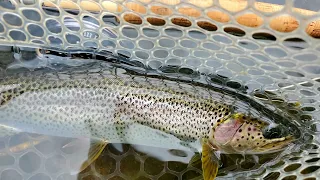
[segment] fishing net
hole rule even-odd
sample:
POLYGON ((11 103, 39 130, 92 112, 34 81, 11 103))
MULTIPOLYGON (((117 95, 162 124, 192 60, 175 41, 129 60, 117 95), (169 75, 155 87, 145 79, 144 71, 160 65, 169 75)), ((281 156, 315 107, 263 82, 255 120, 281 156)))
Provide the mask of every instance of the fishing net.
MULTIPOLYGON (((51 61, 66 61, 72 59, 98 59, 105 55, 121 56, 126 62, 164 74, 168 73, 168 66, 175 67, 175 72, 191 75, 196 73, 219 76, 225 85, 235 89, 245 88, 247 92, 257 99, 267 102, 279 102, 300 103, 299 111, 294 108, 287 110, 299 119, 302 123, 305 144, 300 149, 281 158, 277 163, 261 169, 257 172, 246 173, 244 177, 255 179, 315 179, 320 176, 319 165, 319 139, 320 125, 319 121, 320 61, 318 54, 320 50, 319 40, 320 34, 319 16, 320 4, 318 0, 279 0, 275 1, 269 0, 135 0, 46 0, 1 0, 0 5, 0 61, 1 73, 6 73, 6 66, 21 64, 30 69, 51 65, 51 61), (255 94, 256 90, 268 91, 277 94, 277 98, 264 94, 255 94)), ((147 179, 186 179, 202 172, 198 168, 191 167, 179 170, 180 165, 171 165, 167 162, 148 161, 148 157, 135 152, 134 148, 128 146, 127 150, 121 154, 112 154, 109 149, 105 150, 106 167, 97 167, 98 160, 78 178, 87 179, 112 178, 117 179, 143 176, 147 179), (125 161, 136 164, 134 171, 129 171, 129 165, 122 165, 125 161), (158 167, 158 170, 148 170, 149 166, 158 167)), ((63 175, 63 163, 68 167, 71 163, 64 157, 67 153, 49 148, 50 152, 43 152, 35 145, 36 138, 29 135, 15 137, 29 141, 29 147, 18 153, 10 151, 10 139, 0 141, 0 148, 7 154, 0 157, 0 179, 5 179, 10 176, 16 179, 40 179, 71 178, 63 175), (33 165, 22 165, 28 159, 32 159, 33 165)), ((231 177, 226 174, 220 174, 222 178, 231 177)), ((243 173, 239 178, 244 178, 243 173)), ((252 166, 246 166, 249 170, 252 166)))

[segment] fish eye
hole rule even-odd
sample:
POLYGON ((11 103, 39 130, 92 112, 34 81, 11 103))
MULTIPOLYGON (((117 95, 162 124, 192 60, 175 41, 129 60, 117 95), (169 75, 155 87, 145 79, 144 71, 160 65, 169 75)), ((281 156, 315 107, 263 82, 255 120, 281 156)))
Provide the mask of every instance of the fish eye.
POLYGON ((268 139, 272 139, 279 138, 286 136, 287 132, 285 131, 285 127, 280 125, 278 125, 278 126, 270 128, 266 128, 263 132, 263 134, 264 138, 268 139))

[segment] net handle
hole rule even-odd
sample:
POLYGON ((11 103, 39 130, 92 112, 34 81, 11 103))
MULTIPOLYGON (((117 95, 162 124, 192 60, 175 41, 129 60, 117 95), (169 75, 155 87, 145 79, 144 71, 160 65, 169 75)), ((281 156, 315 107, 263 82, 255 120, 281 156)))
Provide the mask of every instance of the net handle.
MULTIPOLYGON (((299 25, 298 21, 294 18, 289 16, 283 16, 279 17, 272 21, 270 21, 270 27, 275 30, 282 32, 290 32, 298 27, 299 25)), ((263 19, 259 19, 257 15, 253 14, 249 14, 242 18, 237 18, 238 23, 244 25, 248 25, 251 27, 258 27, 263 23, 263 19)), ((225 8, 227 6, 229 11, 235 12, 239 11, 243 9, 247 6, 247 2, 239 0, 234 1, 226 0, 219 0, 220 4, 223 4, 225 8)), ((261 2, 255 2, 255 8, 263 12, 272 13, 280 10, 285 6, 281 5, 261 2)), ((311 36, 316 38, 320 37, 320 26, 318 21, 314 21, 309 23, 305 30, 307 34, 311 36)), ((141 21, 140 17, 130 14, 128 14, 124 17, 127 22, 134 24, 141 21)), ((88 2, 84 6, 86 10, 94 12, 100 12, 101 8, 92 3, 88 2)), ((145 13, 145 8, 137 4, 127 4, 128 8, 136 12, 145 13)), ((316 14, 317 12, 299 8, 293 8, 293 12, 298 12, 303 15, 308 15, 308 16, 316 14)), ((77 9, 72 2, 64 1, 59 6, 65 9, 77 9)), ((208 16, 213 19, 217 19, 227 22, 230 20, 228 19, 221 18, 221 13, 213 13, 208 16)), ((164 13, 165 9, 162 7, 156 6, 152 8, 152 11, 159 14, 164 13)), ((184 18, 175 18, 171 20, 175 24, 183 24, 184 18)), ((182 14, 190 14, 190 9, 186 8, 182 8, 178 10, 182 14)), ((164 20, 153 18, 151 23, 157 24, 157 23, 161 24, 164 20)), ((159 0, 164 1, 168 4, 173 4, 178 2, 180 0, 159 0)), ((121 7, 116 7, 118 5, 113 4, 114 7, 109 7, 114 9, 114 11, 121 11, 121 7)), ((44 6, 50 7, 54 6, 51 2, 44 2, 44 6)), ((199 1, 199 6, 205 6, 206 1, 199 1)))

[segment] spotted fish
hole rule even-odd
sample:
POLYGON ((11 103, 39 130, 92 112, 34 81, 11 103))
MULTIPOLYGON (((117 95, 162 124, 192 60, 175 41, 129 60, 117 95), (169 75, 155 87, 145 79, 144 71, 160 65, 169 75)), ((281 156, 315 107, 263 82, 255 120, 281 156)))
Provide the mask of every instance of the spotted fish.
POLYGON ((203 144, 202 154, 203 168, 203 173, 204 179, 214 179, 217 174, 219 165, 217 160, 214 160, 212 151, 216 151, 218 150, 226 154, 259 154, 276 152, 282 150, 286 147, 293 141, 295 137, 291 135, 287 132, 282 132, 285 131, 285 127, 278 127, 280 126, 270 127, 269 123, 260 120, 256 118, 251 117, 241 113, 235 113, 228 117, 224 117, 218 120, 212 129, 210 133, 209 138, 203 144))
POLYGON ((257 153, 266 153, 281 150, 290 144, 295 138, 289 133, 279 133, 283 128, 276 126, 279 130, 275 131, 268 122, 257 119, 247 114, 238 112, 231 103, 219 102, 213 94, 214 92, 208 88, 195 86, 189 83, 164 80, 146 76, 136 76, 124 74, 119 77, 112 73, 101 72, 97 73, 67 75, 60 73, 51 74, 47 73, 35 75, 31 73, 6 78, 1 82, 0 89, 0 131, 1 135, 10 135, 20 132, 25 132, 67 137, 100 139, 100 141, 94 145, 85 166, 91 163, 100 153, 107 143, 126 143, 176 149, 197 151, 202 148, 202 159, 204 179, 214 179, 218 172, 219 162, 212 152, 217 151, 228 153, 252 154, 257 153))

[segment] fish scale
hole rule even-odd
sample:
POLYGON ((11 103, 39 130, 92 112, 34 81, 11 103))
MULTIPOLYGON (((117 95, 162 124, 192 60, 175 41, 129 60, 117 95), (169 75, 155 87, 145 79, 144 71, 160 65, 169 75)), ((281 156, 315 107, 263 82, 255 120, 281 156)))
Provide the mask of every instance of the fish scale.
MULTIPOLYGON (((188 137, 194 141, 209 134, 210 128, 210 124, 214 123, 221 112, 212 113, 225 106, 212 103, 206 99, 196 99, 194 95, 182 93, 168 88, 165 84, 161 85, 156 88, 149 88, 138 82, 133 81, 124 83, 126 81, 120 78, 110 79, 106 78, 102 79, 89 80, 61 80, 57 81, 53 80, 49 80, 45 77, 28 77, 3 81, 7 84, 19 84, 20 87, 2 92, 3 102, 1 119, 7 118, 14 119, 16 124, 24 131, 24 124, 28 124, 39 128, 44 125, 51 127, 52 132, 48 131, 50 135, 59 134, 64 137, 66 135, 53 129, 64 129, 65 123, 74 122, 69 116, 74 118, 79 117, 89 119, 92 124, 96 122, 101 125, 103 118, 99 118, 99 114, 104 114, 105 117, 111 117, 113 112, 115 117, 121 115, 119 121, 129 122, 135 119, 133 123, 137 123, 146 125, 145 121, 148 120, 148 126, 158 130, 164 129, 177 137, 182 138, 188 137), (15 116, 14 109, 24 109, 20 114, 25 111, 25 115, 29 115, 33 116, 33 120, 28 120, 15 116), (48 113, 46 120, 42 120, 44 113, 48 113), (8 112, 12 112, 3 117, 3 112, 8 112), (48 123, 48 117, 53 117, 48 123), (207 112, 213 110, 211 114, 207 112), (141 114, 142 110, 146 112, 141 114), (27 102, 26 104, 21 102, 27 102), (105 107, 110 106, 110 108, 105 107)), ((92 125, 98 129, 93 128, 86 134, 94 134, 101 138, 111 141, 109 135, 101 131, 98 125, 92 125)), ((86 133, 88 124, 84 122, 77 122, 78 130, 83 129, 86 133)), ((67 131, 72 132, 76 131, 69 126, 65 126, 71 128, 67 131)), ((106 124, 115 124, 116 121, 111 121, 106 124)), ((73 137, 71 133, 66 134, 73 137)), ((36 129, 31 132, 36 132, 36 129)))
MULTIPOLYGON (((163 81, 159 79, 159 84, 152 86, 148 86, 148 76, 136 80, 118 76, 87 78, 78 78, 65 80, 61 79, 57 80, 49 79, 47 75, 36 76, 31 73, 29 75, 14 77, 2 81, 3 86, 12 88, 6 88, 1 92, 0 123, 7 127, 15 127, 19 131, 49 135, 56 135, 66 137, 99 139, 101 144, 94 145, 95 148, 105 148, 105 142, 112 143, 124 143, 183 150, 197 152, 202 149, 206 149, 205 153, 210 153, 205 146, 209 145, 209 149, 216 150, 226 153, 263 153, 282 150, 294 139, 282 138, 274 138, 263 144, 259 140, 250 138, 248 142, 242 141, 234 141, 238 136, 239 127, 254 128, 252 123, 259 122, 261 126, 255 126, 261 134, 265 125, 263 121, 252 118, 248 114, 248 120, 244 120, 245 115, 237 112, 237 109, 233 107, 232 97, 224 93, 222 97, 227 98, 229 103, 215 101, 212 96, 215 92, 205 87, 197 86, 183 82, 178 82, 182 85, 190 85, 194 91, 188 91, 184 89, 172 88, 168 84, 177 82, 173 81, 163 81), (270 146, 270 142, 276 142, 276 146, 270 146)), ((209 154, 203 154, 203 168, 205 180, 216 177, 217 170, 206 173, 210 168, 217 168, 219 165, 217 161, 212 161, 209 154)), ((89 165, 101 150, 93 149, 85 165, 89 165)))

